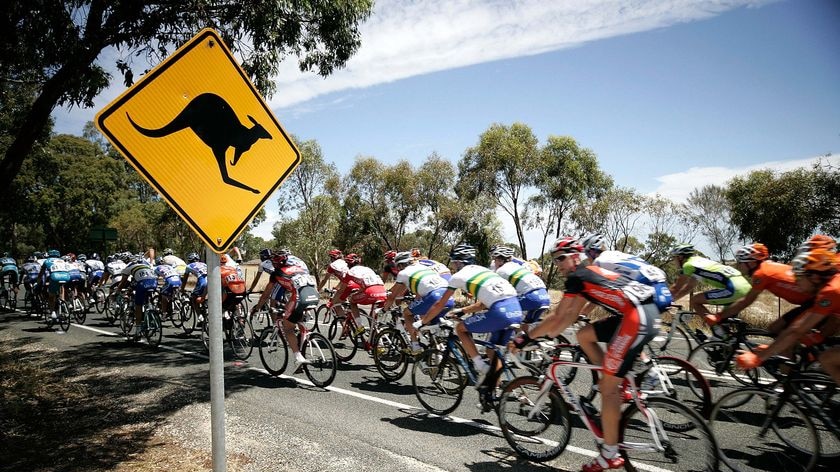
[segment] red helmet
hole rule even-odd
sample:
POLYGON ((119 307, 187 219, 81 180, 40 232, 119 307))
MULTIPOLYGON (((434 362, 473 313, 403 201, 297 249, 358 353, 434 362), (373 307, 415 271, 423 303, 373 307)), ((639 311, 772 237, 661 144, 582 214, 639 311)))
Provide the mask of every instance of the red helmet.
POLYGON ((576 238, 570 236, 566 236, 556 240, 552 246, 551 252, 553 256, 560 254, 582 253, 584 249, 583 247, 576 238))
POLYGON ((390 251, 385 252, 384 256, 385 260, 394 260, 397 254, 397 252, 393 250, 388 250, 390 251))
POLYGON ((350 253, 352 254, 347 254, 344 258, 345 262, 351 267, 360 263, 361 261, 361 257, 354 253, 350 253))
POLYGON ((418 258, 422 256, 422 254, 419 248, 412 248, 410 252, 411 252, 411 256, 414 258, 418 258))
POLYGON ((332 260, 336 260, 343 257, 343 254, 341 250, 337 249, 334 249, 329 251, 329 255, 331 259, 332 260))

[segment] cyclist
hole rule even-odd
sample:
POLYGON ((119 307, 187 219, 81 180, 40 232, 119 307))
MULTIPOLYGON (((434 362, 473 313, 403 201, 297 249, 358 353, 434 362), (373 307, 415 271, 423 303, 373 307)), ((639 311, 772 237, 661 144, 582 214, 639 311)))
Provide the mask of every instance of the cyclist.
POLYGON ((152 268, 144 259, 142 254, 138 254, 132 255, 128 253, 123 253, 127 255, 128 262, 122 272, 122 276, 116 291, 120 291, 127 286, 130 285, 134 292, 134 309, 135 327, 134 338, 139 340, 143 327, 143 308, 149 296, 157 288, 157 277, 152 268))
POLYGON ((667 283, 667 276, 663 270, 649 263, 640 257, 614 250, 607 250, 606 243, 602 235, 596 233, 584 237, 580 242, 584 249, 584 254, 596 265, 619 274, 627 280, 641 283, 652 287, 655 291, 654 302, 662 313, 668 309, 672 302, 672 296, 667 283))
MULTIPOLYGON (((325 276, 322 279, 317 288, 320 293, 330 276, 334 276, 340 281, 346 274, 349 268, 343 258, 344 257, 342 251, 338 249, 333 249, 329 251, 329 256, 331 261, 327 267, 325 276)), ((337 310, 341 308, 338 305, 337 310)))
POLYGON ((513 249, 505 246, 495 246, 490 255, 494 266, 496 267, 495 272, 511 283, 516 289, 519 299, 520 306, 524 314, 523 323, 530 324, 539 321, 544 312, 550 307, 550 298, 543 280, 533 273, 530 266, 523 260, 515 258, 513 249))
POLYGON ((36 290, 36 286, 38 281, 38 277, 41 271, 41 265, 37 261, 38 258, 37 253, 34 253, 28 257, 22 266, 24 288, 28 292, 36 290))
POLYGON ((193 290, 190 295, 190 303, 195 312, 199 313, 199 305, 198 298, 205 296, 207 289, 207 276, 208 270, 206 264, 200 261, 199 255, 193 252, 187 255, 187 265, 181 282, 182 290, 186 287, 187 281, 191 274, 196 276, 196 282, 193 290))
POLYGON ((624 279, 619 273, 585 262, 584 247, 573 237, 563 237, 554 243, 551 253, 554 263, 565 278, 565 289, 563 299, 543 322, 517 338, 514 343, 516 348, 521 348, 533 338, 558 334, 575 322, 583 306, 589 301, 602 307, 614 315, 586 326, 577 332, 578 340, 591 363, 604 366, 598 385, 602 396, 602 416, 604 439, 600 454, 581 469, 585 472, 595 472, 623 467, 624 462, 618 453, 618 428, 623 394, 619 388, 624 377, 645 345, 653 339, 659 330, 659 308, 653 303, 655 293, 653 287, 634 281, 624 279), (608 342, 606 356, 597 342, 608 342))
POLYGON ((712 325, 737 314, 752 304, 762 292, 766 290, 794 305, 799 305, 786 313, 768 327, 768 331, 774 335, 778 334, 796 318, 810 307, 814 294, 798 285, 791 266, 775 262, 769 260, 769 252, 765 245, 760 243, 754 243, 737 249, 735 255, 738 267, 742 272, 751 277, 752 287, 747 295, 726 308, 717 315, 711 314, 706 316, 707 322, 712 325))
POLYGON ((106 266, 105 264, 106 271, 102 280, 102 285, 104 285, 110 281, 111 281, 111 292, 113 292, 113 288, 123 279, 122 271, 126 266, 126 262, 129 258, 127 253, 118 253, 120 254, 113 255, 106 259, 106 266))
MULTIPOLYGON (((319 298, 314 278, 303 268, 293 263, 290 259, 288 250, 280 250, 271 259, 276 271, 272 272, 272 279, 287 297, 283 313, 282 320, 277 314, 271 313, 275 323, 282 322, 287 342, 294 354, 295 374, 305 365, 309 363, 300 352, 295 332, 295 325, 302 320, 306 310, 313 308, 318 304, 319 298)), ((251 312, 256 312, 264 302, 262 298, 251 312)))
POLYGON ((273 273, 274 269, 272 261, 272 254, 271 250, 267 248, 264 248, 259 251, 260 264, 257 273, 252 282, 248 290, 248 293, 252 293, 261 277, 263 272, 268 273, 269 275, 273 273))
POLYGON ((18 287, 20 278, 19 271, 16 260, 10 256, 9 252, 4 252, 0 258, 0 283, 7 284, 16 295, 18 292, 18 287))
POLYGON ((174 268, 179 276, 183 276, 186 270, 187 263, 182 259, 174 254, 174 251, 170 248, 165 248, 163 251, 162 262, 174 268))
POLYGON ((224 254, 220 256, 220 271, 222 290, 222 302, 223 310, 230 310, 245 298, 246 294, 245 287, 245 283, 242 277, 241 272, 238 266, 235 267, 228 264, 229 257, 224 254))
POLYGON ((104 264, 99 259, 99 255, 95 252, 91 257, 84 261, 88 275, 88 291, 92 290, 100 285, 100 281, 102 280, 105 268, 104 264))
POLYGON ((70 281, 67 288, 70 290, 72 296, 77 296, 81 299, 83 306, 86 304, 87 298, 85 292, 87 272, 84 263, 79 261, 74 253, 69 253, 63 257, 65 257, 65 261, 70 264, 70 281))
MULTIPOLYGON (((466 352, 471 358, 479 377, 476 383, 476 388, 481 388, 486 380, 489 385, 494 385, 496 379, 487 379, 491 366, 480 357, 471 333, 493 333, 488 341, 498 345, 505 345, 513 334, 510 326, 521 322, 523 317, 516 290, 509 282, 493 271, 475 264, 476 249, 472 246, 461 242, 450 251, 450 263, 455 272, 449 281, 447 289, 429 310, 421 321, 415 322, 414 327, 418 329, 425 324, 425 320, 434 320, 443 310, 457 288, 469 294, 477 301, 461 309, 452 310, 452 314, 484 312, 465 319, 457 325, 456 332, 466 352)), ((496 365, 494 372, 499 373, 499 366, 493 350, 488 350, 489 361, 496 365)))
POLYGON ((48 301, 51 308, 51 318, 57 321, 56 306, 56 294, 63 300, 65 296, 64 292, 65 286, 70 280, 70 265, 62 259, 59 251, 55 249, 51 249, 47 253, 48 258, 44 261, 41 271, 41 278, 48 281, 48 301))
POLYGON ((395 280, 397 275, 399 271, 395 262, 395 258, 398 251, 390 250, 384 253, 384 266, 381 273, 381 277, 383 281, 387 281, 389 277, 395 280))
POLYGON ((691 297, 690 307, 696 313, 705 319, 710 312, 704 305, 729 305, 745 296, 751 290, 751 285, 737 269, 699 256, 693 246, 689 244, 682 244, 673 248, 669 254, 681 272, 674 284, 670 289, 673 300, 678 300, 687 295, 701 282, 711 285, 713 289, 691 297))
MULTIPOLYGON (((757 352, 741 352, 736 359, 738 364, 745 369, 758 367, 769 357, 783 352, 792 347, 815 328, 825 321, 826 317, 840 318, 840 259, 834 251, 822 248, 801 253, 791 262, 797 282, 802 288, 815 294, 813 304, 778 335, 775 341, 764 349, 757 352)), ((824 370, 840 385, 840 346, 834 346, 820 353, 819 360, 824 370)), ((823 333, 829 336, 834 333, 823 333)))
POLYGON ((418 333, 413 324, 416 320, 420 321, 420 325, 436 324, 441 316, 454 307, 454 300, 451 296, 447 299, 441 312, 434 318, 425 317, 431 307, 442 298, 449 284, 440 274, 426 266, 419 264, 416 259, 412 257, 410 252, 398 252, 394 258, 395 266, 399 269, 389 295, 383 306, 383 311, 390 309, 397 298, 402 297, 408 290, 416 295, 416 299, 403 310, 404 325, 410 336, 410 354, 415 356, 423 352, 418 341, 418 333))
POLYGON ((358 321, 357 335, 363 333, 365 328, 358 323, 359 310, 357 305, 374 305, 384 302, 388 297, 382 279, 371 268, 360 265, 362 259, 359 255, 352 253, 343 257, 348 269, 340 281, 335 294, 327 304, 329 308, 337 304, 336 313, 340 316, 344 313, 340 309, 340 302, 349 301, 353 319, 358 321))
POLYGON ((155 261, 155 266, 154 270, 155 274, 163 280, 163 286, 160 291, 159 305, 164 316, 172 316, 171 309, 171 303, 172 297, 181 289, 181 278, 177 271, 176 267, 166 263, 163 257, 157 257, 155 261))

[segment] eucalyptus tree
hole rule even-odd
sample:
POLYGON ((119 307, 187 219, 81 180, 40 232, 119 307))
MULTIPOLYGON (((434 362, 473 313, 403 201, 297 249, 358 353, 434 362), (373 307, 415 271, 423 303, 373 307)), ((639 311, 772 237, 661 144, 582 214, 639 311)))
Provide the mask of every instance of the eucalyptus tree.
POLYGON ((519 246, 526 258, 527 253, 524 235, 524 227, 521 216, 526 198, 524 192, 535 184, 535 178, 541 166, 538 142, 530 127, 521 123, 515 123, 509 126, 496 123, 492 125, 480 135, 477 145, 466 150, 459 164, 459 187, 461 195, 469 199, 490 197, 506 213, 512 218, 519 246))
POLYGON ((107 69, 114 67, 120 71, 127 85, 133 82, 134 58, 144 58, 150 66, 158 62, 204 27, 214 27, 241 58, 243 68, 263 95, 270 96, 276 88, 273 79, 280 62, 290 57, 297 57, 299 69, 327 76, 344 65, 361 45, 359 25, 371 15, 373 0, 320 1, 316 0, 243 2, 231 0, 142 1, 134 0, 7 0, 0 16, 0 66, 2 81, 35 85, 30 103, 13 128, 0 131, 13 136, 0 163, 0 188, 7 188, 49 122, 51 111, 58 105, 93 107, 93 99, 110 84, 112 78, 107 69), (119 58, 113 63, 107 63, 112 56, 119 58), (102 54, 107 50, 115 54, 102 54))

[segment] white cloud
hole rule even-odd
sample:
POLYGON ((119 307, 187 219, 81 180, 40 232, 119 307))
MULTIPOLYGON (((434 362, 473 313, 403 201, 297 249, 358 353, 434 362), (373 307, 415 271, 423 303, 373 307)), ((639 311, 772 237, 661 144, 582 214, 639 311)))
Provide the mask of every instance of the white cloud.
POLYGON ((517 2, 472 0, 420 0, 409 2, 398 0, 383 0, 376 3, 374 14, 361 28, 362 45, 358 53, 349 60, 346 67, 325 79, 313 74, 301 74, 292 60, 283 63, 277 79, 277 93, 271 101, 272 108, 284 108, 331 92, 362 88, 414 76, 491 61, 538 54, 579 45, 590 41, 665 27, 679 23, 704 19, 738 7, 762 5, 772 0, 589 0, 563 1, 526 0, 517 2))
POLYGON ((741 167, 692 167, 685 171, 657 177, 659 185, 655 191, 649 195, 659 195, 677 202, 685 202, 693 190, 708 185, 724 185, 731 179, 737 176, 745 175, 756 170, 769 169, 779 172, 783 172, 799 168, 809 168, 820 160, 831 162, 835 166, 840 166, 840 156, 819 156, 810 158, 782 161, 772 161, 741 167))

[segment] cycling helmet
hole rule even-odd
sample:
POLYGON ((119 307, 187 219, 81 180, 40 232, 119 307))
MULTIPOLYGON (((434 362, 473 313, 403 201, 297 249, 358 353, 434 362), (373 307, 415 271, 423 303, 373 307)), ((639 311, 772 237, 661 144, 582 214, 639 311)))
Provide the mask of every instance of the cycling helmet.
POLYGON ((166 256, 173 255, 174 253, 174 251, 170 248, 165 248, 163 251, 163 255, 166 256))
POLYGON ((259 251, 259 256, 261 261, 269 260, 272 256, 272 252, 269 248, 264 248, 259 251))
POLYGON ((98 253, 93 253, 91 257, 91 259, 96 260, 100 260, 100 257, 98 253))
POLYGON ((128 263, 130 262, 132 258, 132 254, 128 252, 123 252, 118 255, 118 258, 124 262, 124 263, 128 263))
POLYGON ((418 258, 422 256, 422 254, 419 248, 412 248, 410 252, 412 257, 414 258, 418 258))
POLYGON ((278 265, 284 265, 288 264, 290 252, 285 249, 281 249, 273 252, 271 260, 273 264, 278 265))
POLYGON ((11 256, 9 252, 3 252, 2 255, 3 258, 10 258, 11 256))
POLYGON ((390 250, 384 253, 384 258, 386 261, 389 260, 394 260, 397 255, 397 252, 393 250, 390 250))
POLYGON ((394 259, 394 263, 407 265, 410 264, 413 258, 412 257, 411 252, 405 251, 403 252, 396 253, 394 259))
POLYGON ((834 239, 826 235, 820 234, 816 234, 811 239, 802 246, 807 246, 809 251, 816 249, 825 249, 831 251, 836 251, 836 243, 834 239))
POLYGON ((26 262, 35 262, 37 261, 37 257, 34 254, 27 257, 26 262))
POLYGON ((349 265, 348 266, 352 267, 360 263, 361 263, 361 257, 354 253, 350 253, 352 254, 347 254, 344 258, 345 262, 349 265))
POLYGON ((155 258, 155 262, 154 260, 156 266, 162 265, 164 264, 163 259, 161 256, 159 256, 155 258))
POLYGON ((61 257, 60 252, 56 249, 52 249, 47 252, 48 257, 55 258, 61 257))
POLYGON ((85 254, 81 254, 77 256, 77 260, 81 262, 85 262, 87 260, 87 256, 85 254))
POLYGON ((69 255, 65 255, 61 257, 65 262, 71 262, 71 257, 69 255))
POLYGON ((755 261, 759 262, 769 259, 769 252, 765 245, 761 243, 754 243, 752 244, 743 246, 735 251, 735 257, 738 262, 751 262, 755 261))
POLYGON ((792 262, 793 270, 795 274, 800 275, 807 273, 817 273, 829 275, 837 272, 838 257, 835 252, 823 248, 819 248, 812 251, 799 254, 792 262))
POLYGON ((497 258, 508 259, 512 258, 514 254, 514 250, 512 248, 504 246, 496 246, 491 249, 490 255, 493 259, 497 258))
POLYGON ((468 264, 474 263, 476 254, 476 249, 472 246, 465 243, 461 243, 452 248, 449 255, 451 261, 456 262, 462 262, 468 264))
POLYGON ((601 234, 597 233, 593 233, 586 236, 581 239, 580 243, 587 252, 591 250, 598 251, 599 253, 607 250, 606 242, 601 234))
POLYGON ((200 260, 199 256, 197 253, 193 252, 194 253, 189 253, 187 256, 187 262, 195 262, 200 260))
POLYGON ((581 253, 585 250, 576 238, 570 236, 566 236, 556 240, 552 246, 551 253, 553 257, 560 254, 570 254, 581 253))
POLYGON ((671 258, 679 256, 684 257, 689 257, 695 255, 696 251, 693 245, 689 244, 680 244, 670 250, 669 255, 671 258))

